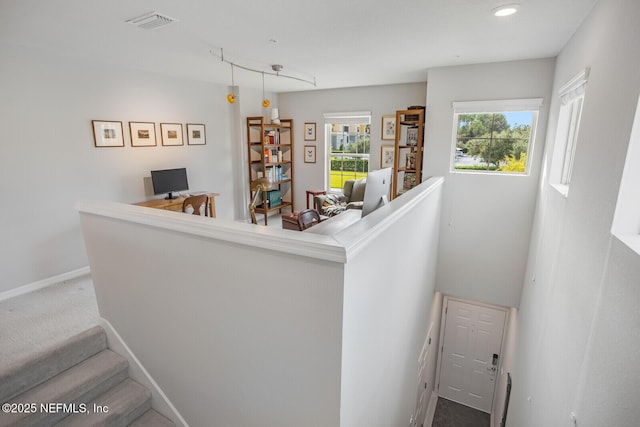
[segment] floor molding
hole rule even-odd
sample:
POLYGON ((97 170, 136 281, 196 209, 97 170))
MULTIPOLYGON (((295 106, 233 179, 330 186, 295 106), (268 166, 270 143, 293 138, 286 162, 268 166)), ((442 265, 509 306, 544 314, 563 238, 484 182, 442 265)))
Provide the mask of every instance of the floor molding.
POLYGON ((75 270, 51 277, 15 288, 0 293, 0 301, 2 301, 31 292, 59 283, 70 280, 90 274, 90 269, 88 266, 75 270))
POLYGON ((152 407, 166 417, 170 419, 179 427, 188 427, 187 423, 157 383, 140 362, 109 321, 101 317, 100 322, 107 335, 107 340, 108 348, 129 360, 129 375, 132 379, 145 386, 152 393, 152 407))
POLYGON ((424 422, 424 427, 430 427, 432 426, 436 408, 437 404, 438 396, 435 391, 433 391, 430 398, 424 422))

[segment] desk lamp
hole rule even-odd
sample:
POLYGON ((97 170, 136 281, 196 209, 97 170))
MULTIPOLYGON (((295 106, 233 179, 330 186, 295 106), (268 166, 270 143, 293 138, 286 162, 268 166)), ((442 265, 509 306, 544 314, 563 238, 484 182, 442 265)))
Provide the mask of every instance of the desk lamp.
POLYGON ((251 191, 255 191, 255 194, 251 202, 248 207, 249 207, 251 217, 251 221, 253 224, 257 224, 257 219, 255 213, 255 204, 257 200, 259 194, 271 190, 272 186, 270 182, 267 178, 263 177, 252 181, 250 185, 251 191))

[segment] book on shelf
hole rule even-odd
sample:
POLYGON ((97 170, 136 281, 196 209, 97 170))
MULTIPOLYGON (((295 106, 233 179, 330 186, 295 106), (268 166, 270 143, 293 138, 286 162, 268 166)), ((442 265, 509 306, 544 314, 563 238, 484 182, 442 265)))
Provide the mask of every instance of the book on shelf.
POLYGON ((265 168, 265 177, 272 183, 281 181, 284 179, 288 179, 283 177, 282 168, 281 166, 272 166, 265 168))
POLYGON ((277 148, 269 148, 265 147, 264 152, 265 162, 269 163, 282 162, 283 162, 284 156, 283 152, 281 151, 277 148))
POLYGON ((270 145, 279 144, 279 133, 275 131, 271 130, 265 130, 264 135, 264 142, 266 145, 270 145))

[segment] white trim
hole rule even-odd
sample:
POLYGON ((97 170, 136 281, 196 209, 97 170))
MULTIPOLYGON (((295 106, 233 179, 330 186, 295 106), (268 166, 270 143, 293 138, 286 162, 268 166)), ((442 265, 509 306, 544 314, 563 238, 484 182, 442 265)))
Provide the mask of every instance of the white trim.
POLYGON ((550 183, 550 186, 554 188, 557 191, 564 197, 566 198, 568 197, 569 187, 568 185, 552 183, 550 183))
POLYGON ((188 427, 188 424, 157 383, 151 376, 124 341, 109 321, 100 317, 100 324, 106 331, 108 348, 129 360, 129 374, 130 378, 146 387, 151 392, 152 398, 152 408, 171 420, 178 426, 183 426, 188 427))
POLYGON ((427 426, 431 427, 433 423, 434 418, 437 405, 438 396, 435 389, 434 389, 431 394, 423 426, 427 427, 427 426))
POLYGON ((346 254, 343 246, 330 236, 312 235, 308 233, 303 233, 220 219, 191 215, 184 215, 183 213, 112 202, 80 202, 75 205, 81 215, 96 215, 179 232, 265 249, 311 257, 336 262, 346 262, 346 254))
POLYGON ((636 110, 626 155, 625 164, 620 182, 618 196, 611 229, 611 233, 636 253, 640 255, 640 202, 637 196, 638 195, 637 188, 640 177, 640 99, 639 99, 636 110))
POLYGON ((409 191, 401 198, 396 199, 348 227, 331 235, 301 232, 261 226, 192 215, 186 215, 182 213, 112 202, 77 203, 76 208, 80 213, 81 220, 87 215, 95 215, 204 237, 262 249, 274 250, 279 252, 339 263, 345 263, 359 252, 373 239, 409 212, 416 205, 432 195, 439 195, 444 178, 440 177, 432 177, 409 191))
POLYGON ((452 106, 454 110, 454 114, 477 113, 513 112, 516 111, 539 111, 543 103, 543 98, 529 98, 527 99, 486 100, 480 101, 453 101, 452 106))
POLYGON ((371 111, 354 111, 352 112, 344 112, 324 113, 324 123, 327 124, 337 123, 352 124, 371 124, 371 111))
POLYGON ((561 100, 562 105, 567 104, 572 101, 579 96, 584 94, 586 84, 587 84, 590 72, 590 68, 585 68, 561 87, 558 92, 561 100))
POLYGON ((56 284, 90 274, 90 270, 88 266, 68 272, 18 287, 0 293, 0 301, 1 301, 28 293, 56 284))

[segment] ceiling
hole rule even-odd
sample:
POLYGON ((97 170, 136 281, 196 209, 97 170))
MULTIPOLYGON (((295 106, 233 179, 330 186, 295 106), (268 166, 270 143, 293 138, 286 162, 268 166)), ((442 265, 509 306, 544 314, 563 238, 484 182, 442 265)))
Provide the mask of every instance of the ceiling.
MULTIPOLYGON (((284 68, 281 73, 316 82, 315 85, 265 74, 266 91, 278 92, 426 81, 426 70, 431 67, 549 57, 557 55, 598 0, 381 0, 135 0, 0 0, 0 40, 15 44, 32 46, 70 57, 229 85, 231 81, 231 66, 219 58, 222 51, 225 61, 271 73, 271 64, 282 64, 284 68), (170 25, 152 30, 144 30, 124 21, 153 11, 175 19, 170 25), (504 3, 519 3, 519 12, 511 17, 497 18, 490 11, 504 3)), ((235 68, 235 85, 262 88, 262 75, 235 68)))

